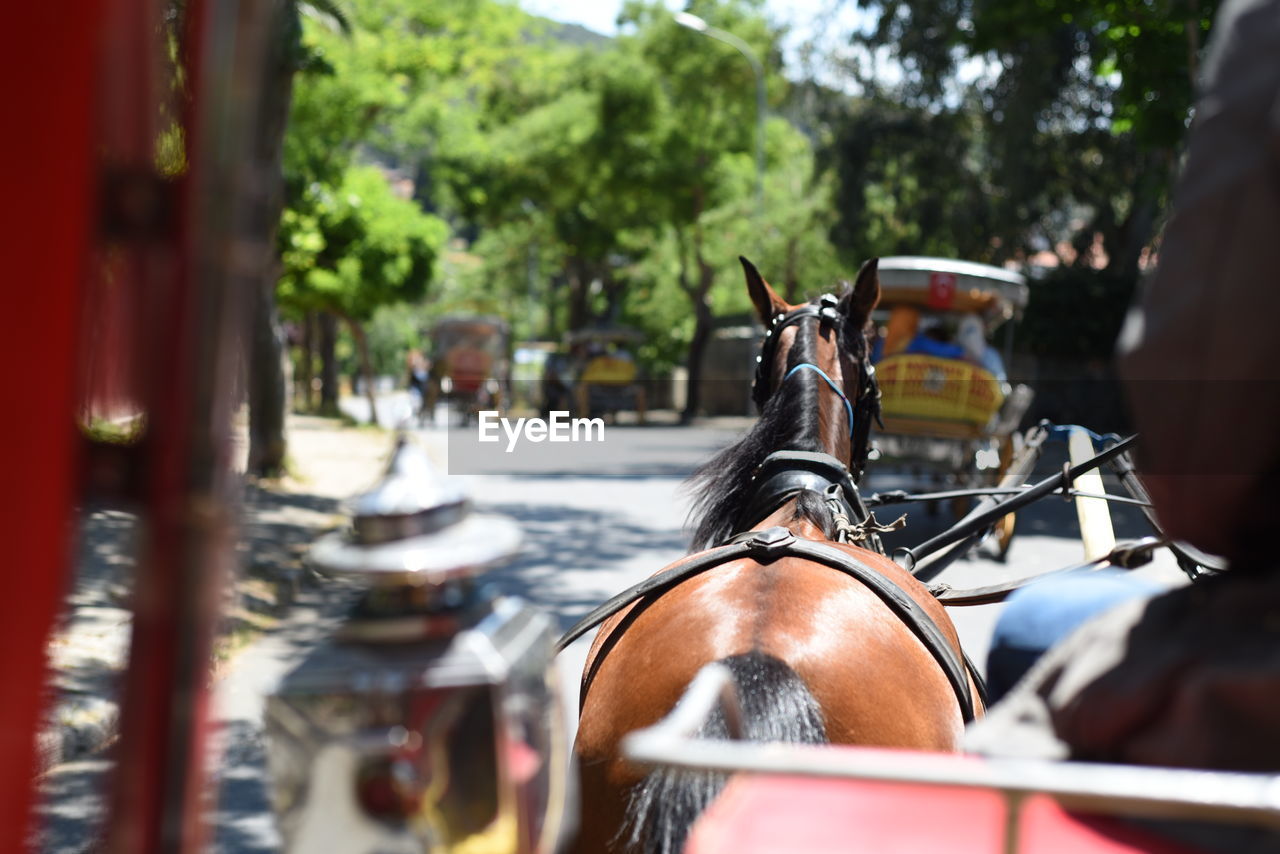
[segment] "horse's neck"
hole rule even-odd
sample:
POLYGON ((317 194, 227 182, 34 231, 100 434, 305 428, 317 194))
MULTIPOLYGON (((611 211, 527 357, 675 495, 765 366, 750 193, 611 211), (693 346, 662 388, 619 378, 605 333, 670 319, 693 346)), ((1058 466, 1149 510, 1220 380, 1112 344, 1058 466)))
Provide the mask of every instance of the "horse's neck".
POLYGON ((842 400, 834 394, 820 389, 821 399, 823 403, 817 433, 815 440, 821 451, 848 464, 852 450, 851 445, 851 426, 842 400))

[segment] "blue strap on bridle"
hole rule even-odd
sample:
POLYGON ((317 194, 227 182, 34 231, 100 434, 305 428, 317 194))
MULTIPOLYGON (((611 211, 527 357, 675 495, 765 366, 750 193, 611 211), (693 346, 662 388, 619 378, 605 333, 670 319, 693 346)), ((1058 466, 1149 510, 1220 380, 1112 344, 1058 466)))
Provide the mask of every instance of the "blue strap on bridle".
POLYGON ((823 370, 814 364, 806 362, 802 362, 791 368, 783 378, 783 382, 802 369, 809 369, 817 373, 841 399, 846 408, 851 440, 854 434, 854 417, 852 405, 843 391, 823 370))

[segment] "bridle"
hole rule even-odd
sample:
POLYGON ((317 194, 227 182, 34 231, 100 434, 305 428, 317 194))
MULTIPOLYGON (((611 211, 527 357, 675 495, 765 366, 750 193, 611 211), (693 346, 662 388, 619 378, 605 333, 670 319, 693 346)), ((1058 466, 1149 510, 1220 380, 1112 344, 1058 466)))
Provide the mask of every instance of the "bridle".
MULTIPOLYGON (((869 453, 869 434, 872 421, 880 422, 880 394, 874 368, 868 360, 864 343, 853 356, 859 365, 862 375, 855 401, 851 402, 842 388, 818 366, 809 362, 801 362, 791 368, 782 379, 783 383, 802 370, 816 372, 839 397, 845 406, 850 430, 851 453, 848 468, 855 483, 862 477, 869 453)), ((829 329, 838 336, 840 328, 845 321, 838 308, 839 300, 834 294, 825 294, 811 302, 774 317, 769 325, 757 359, 752 395, 758 410, 762 409, 776 391, 771 382, 771 373, 783 330, 811 318, 816 319, 822 328, 829 329)))

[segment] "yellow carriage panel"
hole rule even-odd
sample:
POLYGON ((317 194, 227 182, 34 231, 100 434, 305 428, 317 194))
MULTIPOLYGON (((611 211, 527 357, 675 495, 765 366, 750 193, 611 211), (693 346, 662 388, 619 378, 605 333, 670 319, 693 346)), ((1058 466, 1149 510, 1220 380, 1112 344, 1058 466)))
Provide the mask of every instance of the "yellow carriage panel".
POLYGON ((1002 385, 989 371, 968 362, 917 354, 904 354, 884 358, 875 366, 882 394, 882 415, 887 432, 953 436, 980 435, 1000 409, 1006 397, 1002 385))

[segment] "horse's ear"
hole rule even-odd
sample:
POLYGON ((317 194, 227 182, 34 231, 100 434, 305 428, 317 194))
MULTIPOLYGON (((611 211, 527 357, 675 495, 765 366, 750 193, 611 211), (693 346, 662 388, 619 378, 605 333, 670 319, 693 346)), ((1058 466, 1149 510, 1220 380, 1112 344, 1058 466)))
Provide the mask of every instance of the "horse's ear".
POLYGON ((748 291, 752 301, 763 324, 768 328, 774 316, 788 311, 788 304, 778 296, 761 275, 754 265, 744 257, 740 256, 739 259, 743 267, 746 279, 748 291))
POLYGON ((853 287, 844 293, 840 301, 840 310, 850 324, 860 329, 864 326, 880 299, 881 292, 878 274, 878 258, 872 258, 864 263, 860 269, 853 287))

